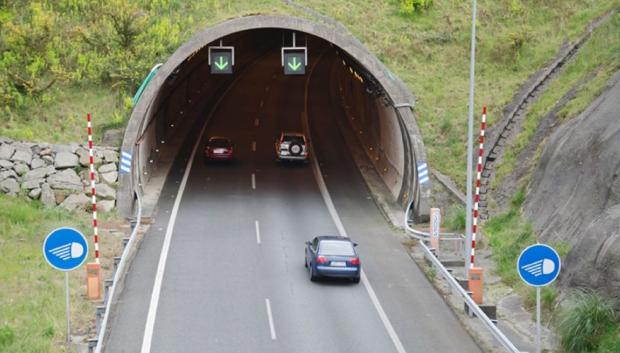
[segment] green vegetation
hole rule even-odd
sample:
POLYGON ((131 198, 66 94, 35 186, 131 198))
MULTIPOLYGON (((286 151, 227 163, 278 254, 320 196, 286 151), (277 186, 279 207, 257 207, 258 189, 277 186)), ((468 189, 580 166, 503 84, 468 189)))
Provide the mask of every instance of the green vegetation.
MULTIPOLYGON (((17 198, 13 198, 0 194, 0 261, 0 352, 38 353, 43 352, 69 352, 63 346, 65 330, 64 275, 59 271, 52 269, 44 260, 41 249, 44 237, 52 230, 61 226, 70 226, 81 230, 85 235, 89 234, 89 214, 72 214, 56 209, 47 209, 37 202, 30 202, 17 198)), ((94 304, 83 300, 84 288, 84 269, 78 269, 70 274, 70 281, 72 301, 72 320, 75 329, 87 327, 94 314, 94 304)), ((109 239, 102 239, 102 247, 108 243, 109 239)))
MULTIPOLYGON (((296 7, 277 0, 201 1, 162 0, 149 2, 134 0, 110 0, 103 2, 80 0, 14 1, 0 10, 0 98, 2 105, 0 135, 53 142, 83 141, 83 134, 74 126, 88 110, 94 113, 97 131, 124 124, 129 111, 127 101, 154 64, 165 61, 172 52, 199 30, 228 18, 257 13, 271 14, 278 13, 306 17, 311 16, 296 7)), ((439 0, 340 1, 304 0, 295 2, 340 21, 410 87, 417 97, 416 113, 419 125, 428 145, 430 163, 462 185, 464 180, 470 20, 470 2, 439 0)), ((483 105, 489 106, 489 124, 499 119, 501 109, 525 80, 554 56, 563 42, 577 38, 591 20, 619 4, 619 0, 479 0, 478 5, 477 110, 483 105)))
POLYGON ((449 208, 446 214, 445 220, 443 223, 446 228, 452 231, 464 231, 466 226, 466 213, 464 207, 459 205, 454 205, 450 208, 449 208))
POLYGON ((558 119, 562 121, 575 116, 583 111, 604 89, 609 79, 620 67, 620 41, 618 35, 620 31, 620 15, 616 14, 613 18, 596 30, 584 45, 574 59, 567 64, 563 73, 557 80, 553 81, 548 89, 532 107, 525 120, 521 131, 510 147, 505 150, 502 162, 497 169, 493 186, 499 186, 503 179, 516 167, 519 154, 525 149, 536 132, 540 122, 554 107, 559 100, 573 88, 578 88, 575 97, 568 102, 557 114, 558 119), (579 84, 585 82, 584 86, 579 84))
POLYGON ((493 250, 493 259, 496 265, 495 271, 501 276, 503 282, 509 285, 514 286, 520 282, 516 267, 516 261, 521 251, 526 247, 536 242, 536 237, 530 224, 524 220, 521 211, 521 207, 524 200, 524 193, 522 189, 516 194, 511 202, 511 207, 509 211, 490 218, 484 225, 484 233, 489 238, 489 243, 493 250))
POLYGON ((618 352, 620 348, 620 329, 618 325, 615 311, 612 304, 593 291, 580 291, 574 293, 567 307, 562 310, 557 324, 557 328, 560 335, 560 340, 561 346, 566 353, 580 353, 595 352, 599 353, 608 352, 618 352))

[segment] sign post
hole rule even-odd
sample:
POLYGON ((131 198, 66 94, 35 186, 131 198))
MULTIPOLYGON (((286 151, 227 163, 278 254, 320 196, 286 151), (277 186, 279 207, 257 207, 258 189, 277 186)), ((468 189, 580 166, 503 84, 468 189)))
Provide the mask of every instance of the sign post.
POLYGON ((527 284, 536 288, 536 323, 537 327, 536 346, 536 353, 541 353, 541 331, 540 318, 541 314, 540 295, 541 287, 546 286, 555 280, 559 274, 561 266, 561 260, 556 250, 549 246, 544 244, 534 244, 523 250, 518 259, 517 264, 517 270, 522 280, 527 284))
POLYGON ((88 244, 86 239, 83 234, 73 228, 65 227, 61 227, 48 234, 43 243, 43 255, 49 265, 58 270, 65 272, 65 287, 66 295, 65 300, 66 304, 67 334, 66 339, 68 343, 70 339, 70 313, 69 290, 69 281, 68 272, 80 267, 85 261, 88 255, 88 244))
POLYGON ((285 75, 304 75, 307 64, 308 59, 307 54, 307 46, 296 46, 296 34, 297 33, 293 32, 292 37, 292 47, 281 47, 281 65, 283 66, 285 75))

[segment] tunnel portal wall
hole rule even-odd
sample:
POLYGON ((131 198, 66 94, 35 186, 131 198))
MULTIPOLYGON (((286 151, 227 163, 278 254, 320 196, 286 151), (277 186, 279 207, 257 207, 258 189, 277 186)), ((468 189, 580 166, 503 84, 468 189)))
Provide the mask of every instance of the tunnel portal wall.
MULTIPOLYGON (((158 170, 159 166, 170 167, 182 144, 196 123, 195 117, 204 116, 223 92, 223 87, 230 84, 231 78, 219 79, 215 82, 195 81, 192 77, 214 77, 207 75, 191 75, 209 67, 197 63, 206 61, 207 51, 205 47, 224 37, 228 37, 258 29, 284 29, 308 33, 335 45, 355 61, 368 76, 374 79, 384 98, 366 101, 363 108, 378 112, 379 119, 367 119, 364 124, 368 131, 373 131, 366 141, 366 147, 376 146, 382 163, 374 163, 396 200, 404 206, 414 198, 414 214, 419 220, 428 217, 427 199, 430 195, 430 188, 419 185, 415 165, 421 161, 427 161, 424 146, 413 116, 414 97, 402 82, 395 77, 387 68, 356 39, 342 29, 296 17, 255 15, 230 20, 204 30, 196 35, 178 49, 158 71, 145 90, 133 111, 126 130, 122 146, 123 150, 134 154, 132 173, 121 175, 118 205, 121 215, 130 216, 134 207, 133 190, 142 189, 154 177, 166 179, 167 170, 158 170)), ((236 55, 235 66, 242 67, 253 58, 236 55)), ((367 113, 356 110, 355 114, 366 118, 367 113)), ((358 90, 353 90, 354 94, 364 94, 358 90)))

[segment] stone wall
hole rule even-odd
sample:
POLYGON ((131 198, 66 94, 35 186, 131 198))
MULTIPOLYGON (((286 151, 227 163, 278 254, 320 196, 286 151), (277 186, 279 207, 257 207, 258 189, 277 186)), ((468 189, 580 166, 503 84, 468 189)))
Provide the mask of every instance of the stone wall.
MULTIPOLYGON (((40 143, 19 142, 0 137, 0 192, 16 197, 21 195, 32 200, 38 200, 48 207, 61 207, 71 211, 80 209, 85 210, 91 206, 91 196, 89 165, 89 152, 86 146, 75 144, 63 145, 40 143)), ((110 147, 95 147, 94 153, 96 189, 98 210, 108 212, 115 207, 119 157, 118 148, 110 147)))

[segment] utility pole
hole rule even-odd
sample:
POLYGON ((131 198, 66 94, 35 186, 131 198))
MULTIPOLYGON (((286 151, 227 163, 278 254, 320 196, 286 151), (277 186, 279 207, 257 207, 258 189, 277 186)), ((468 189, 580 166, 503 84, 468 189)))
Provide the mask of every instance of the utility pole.
POLYGON ((472 17, 471 42, 470 65, 470 79, 469 102, 468 129, 467 160, 466 204, 466 230, 465 263, 464 267, 465 271, 464 275, 467 279, 469 270, 471 253, 472 231, 472 201, 473 167, 473 126, 474 104, 474 88, 475 66, 476 27, 476 10, 477 4, 476 0, 472 0, 472 17))

